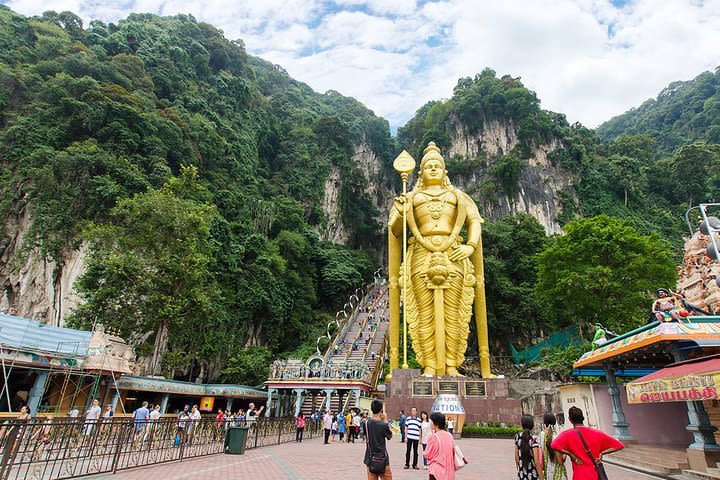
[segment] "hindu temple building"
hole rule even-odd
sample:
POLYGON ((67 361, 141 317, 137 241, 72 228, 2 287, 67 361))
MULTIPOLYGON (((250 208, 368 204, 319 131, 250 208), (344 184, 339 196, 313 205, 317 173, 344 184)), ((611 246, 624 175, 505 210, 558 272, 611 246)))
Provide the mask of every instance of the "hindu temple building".
POLYGON ((0 381, 0 416, 15 416, 22 406, 27 405, 33 416, 40 414, 67 415, 74 409, 81 416, 96 397, 104 405, 111 405, 117 415, 129 415, 145 401, 161 405, 161 413, 170 413, 189 405, 197 404, 205 413, 216 409, 246 409, 250 402, 263 403, 268 394, 263 390, 242 385, 226 384, 203 384, 136 375, 135 355, 132 347, 121 338, 103 330, 101 326, 92 331, 88 331, 52 326, 30 319, 0 313, 0 366, 2 370, 0 381))
MULTIPOLYGON (((585 353, 574 365, 574 376, 604 376, 607 384, 599 385, 577 383, 560 387, 564 411, 574 405, 588 412, 588 423, 623 441, 629 447, 606 460, 655 471, 666 475, 684 472, 704 478, 720 478, 720 450, 718 429, 720 425, 720 315, 688 315, 684 312, 680 321, 654 321, 603 343, 597 348, 585 353)), ((709 313, 720 311, 720 287, 716 278, 720 271, 720 265, 705 255, 711 238, 697 231, 686 241, 684 261, 678 272, 677 292, 684 296, 685 304, 709 313)))

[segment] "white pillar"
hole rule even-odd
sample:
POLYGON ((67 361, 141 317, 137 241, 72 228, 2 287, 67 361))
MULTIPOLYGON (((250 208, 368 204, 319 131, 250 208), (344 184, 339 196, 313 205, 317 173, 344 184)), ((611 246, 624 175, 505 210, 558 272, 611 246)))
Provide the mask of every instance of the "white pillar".
POLYGON ((325 395, 326 393, 326 398, 325 402, 324 411, 329 411, 331 406, 331 398, 333 390, 334 389, 324 389, 325 395))
POLYGON ((294 390, 296 397, 295 404, 294 415, 296 418, 299 414, 303 403, 304 398, 303 394, 305 393, 305 389, 299 388, 294 389, 294 390))

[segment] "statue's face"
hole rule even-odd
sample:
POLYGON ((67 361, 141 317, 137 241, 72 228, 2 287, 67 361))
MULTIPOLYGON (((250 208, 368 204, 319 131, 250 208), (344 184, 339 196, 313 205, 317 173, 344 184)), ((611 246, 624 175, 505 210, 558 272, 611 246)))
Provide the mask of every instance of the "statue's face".
POLYGON ((431 159, 426 162, 423 169, 422 174, 424 185, 433 185, 442 184, 443 180, 445 176, 445 170, 443 165, 440 160, 431 159))

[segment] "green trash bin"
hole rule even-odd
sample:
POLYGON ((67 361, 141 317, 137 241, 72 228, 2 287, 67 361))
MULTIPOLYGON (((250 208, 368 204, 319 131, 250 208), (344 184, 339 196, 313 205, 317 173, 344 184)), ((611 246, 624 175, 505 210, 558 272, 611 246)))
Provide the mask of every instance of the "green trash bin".
POLYGON ((230 426, 227 430, 225 438, 225 453, 242 455, 245 451, 246 443, 250 426, 230 426))

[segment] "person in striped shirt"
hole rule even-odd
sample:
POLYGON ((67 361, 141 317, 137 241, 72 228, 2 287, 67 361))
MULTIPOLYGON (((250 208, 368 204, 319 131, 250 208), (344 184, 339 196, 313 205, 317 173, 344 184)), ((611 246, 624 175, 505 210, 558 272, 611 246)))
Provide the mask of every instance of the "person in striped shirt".
POLYGON ((412 465, 413 469, 418 470, 418 447, 421 436, 421 421, 417 414, 417 410, 414 406, 411 410, 411 415, 406 420, 405 430, 406 436, 406 456, 405 469, 409 469, 410 465, 410 460, 411 448, 413 451, 413 461, 412 465))

